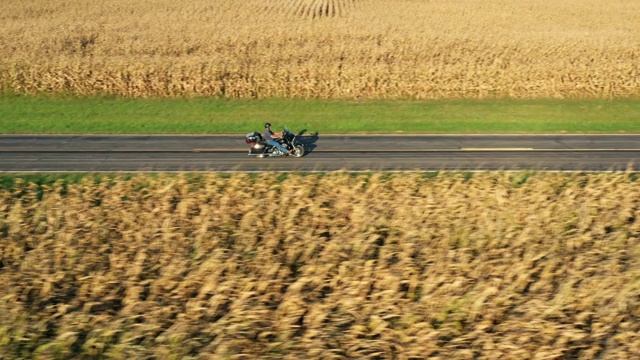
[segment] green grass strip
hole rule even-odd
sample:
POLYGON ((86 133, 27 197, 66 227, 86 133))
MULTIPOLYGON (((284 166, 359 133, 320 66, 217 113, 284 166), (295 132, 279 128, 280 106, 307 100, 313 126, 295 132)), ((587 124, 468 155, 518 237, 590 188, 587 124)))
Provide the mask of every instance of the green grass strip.
POLYGON ((330 133, 634 133, 640 133, 640 99, 600 100, 467 100, 423 101, 401 100, 345 101, 273 99, 265 100, 232 100, 201 98, 185 99, 149 99, 48 97, 30 97, 7 95, 0 97, 0 134, 115 134, 194 134, 243 133, 261 129, 264 122, 269 121, 278 129, 285 125, 296 131, 304 129, 311 132, 330 133))

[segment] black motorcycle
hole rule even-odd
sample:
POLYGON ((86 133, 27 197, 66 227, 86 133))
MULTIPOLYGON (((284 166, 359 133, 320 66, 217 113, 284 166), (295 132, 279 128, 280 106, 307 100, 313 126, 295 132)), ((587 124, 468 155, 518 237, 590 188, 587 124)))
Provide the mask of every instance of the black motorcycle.
MULTIPOLYGON (((267 143, 263 138, 260 132, 255 132, 246 134, 245 141, 249 146, 249 151, 248 155, 256 156, 261 158, 265 157, 280 156, 285 156, 286 154, 282 152, 277 148, 267 143)), ((284 129, 282 138, 275 140, 285 148, 293 150, 291 155, 295 157, 302 157, 305 153, 304 145, 296 143, 296 135, 294 134, 285 127, 284 129)))

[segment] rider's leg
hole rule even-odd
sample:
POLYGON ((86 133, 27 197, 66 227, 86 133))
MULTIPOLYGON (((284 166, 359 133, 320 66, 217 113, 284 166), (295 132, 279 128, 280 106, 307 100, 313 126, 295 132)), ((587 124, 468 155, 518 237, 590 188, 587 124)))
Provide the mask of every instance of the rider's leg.
POLYGON ((289 150, 276 141, 272 139, 270 140, 268 140, 267 143, 277 148, 283 153, 289 153, 289 150))

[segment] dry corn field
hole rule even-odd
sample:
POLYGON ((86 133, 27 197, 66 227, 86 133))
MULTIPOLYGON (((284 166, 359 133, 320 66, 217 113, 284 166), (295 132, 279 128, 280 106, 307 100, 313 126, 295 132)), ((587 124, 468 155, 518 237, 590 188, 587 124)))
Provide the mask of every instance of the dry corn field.
POLYGON ((184 0, 114 0, 106 1, 64 0, 3 0, 0 15, 0 90, 19 94, 58 93, 88 96, 105 94, 132 97, 162 97, 207 96, 226 98, 415 99, 479 98, 607 98, 640 97, 640 2, 632 0, 566 0, 429 1, 425 0, 184 0))
POLYGON ((313 19, 323 17, 329 17, 342 16, 357 4, 361 4, 362 0, 295 0, 283 1, 274 0, 263 2, 268 6, 265 8, 278 13, 283 13, 303 17, 307 17, 313 19))
POLYGON ((444 172, 436 174, 301 174, 136 176, 129 178, 88 176, 76 184, 58 181, 50 187, 18 182, 0 190, 0 358, 70 358, 316 359, 426 359, 628 359, 640 353, 640 190, 638 174, 479 173, 474 175, 444 172))

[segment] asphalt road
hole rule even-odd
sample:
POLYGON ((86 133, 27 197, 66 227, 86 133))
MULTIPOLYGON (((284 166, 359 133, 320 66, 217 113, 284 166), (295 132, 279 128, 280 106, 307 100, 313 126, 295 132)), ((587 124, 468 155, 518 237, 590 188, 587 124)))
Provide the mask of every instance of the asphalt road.
POLYGON ((0 136, 0 172, 47 172, 188 171, 344 171, 466 170, 574 170, 597 171, 640 169, 640 135, 430 135, 348 136, 305 134, 300 137, 307 150, 305 157, 259 158, 247 155, 248 149, 243 135, 192 136, 163 136, 141 135, 130 136, 90 135, 74 136, 8 135, 0 136))

